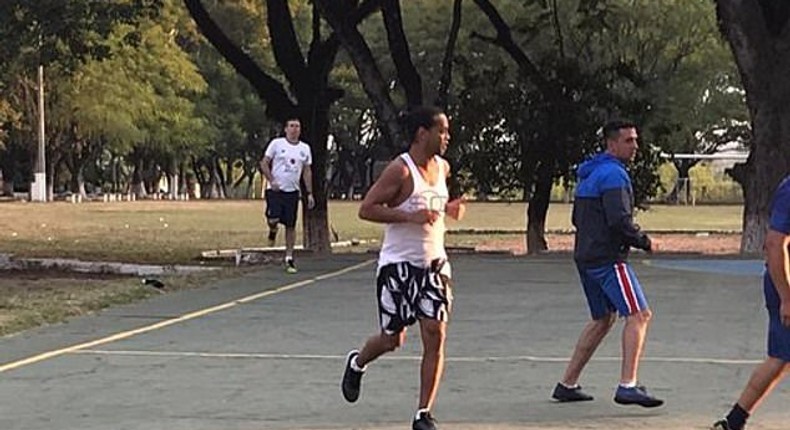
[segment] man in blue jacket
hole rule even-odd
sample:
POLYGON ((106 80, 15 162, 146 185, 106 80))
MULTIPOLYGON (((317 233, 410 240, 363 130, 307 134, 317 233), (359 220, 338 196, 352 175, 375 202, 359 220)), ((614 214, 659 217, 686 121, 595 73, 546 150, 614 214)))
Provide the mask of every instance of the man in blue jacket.
POLYGON ((623 121, 613 121, 602 128, 607 150, 580 165, 577 172, 578 184, 574 202, 572 220, 576 229, 574 257, 592 317, 580 336, 563 378, 556 386, 552 396, 556 401, 567 402, 593 400, 592 396, 582 391, 578 383, 581 372, 616 320, 616 312, 626 319, 622 339, 621 380, 615 391, 614 401, 619 404, 649 407, 661 406, 663 401, 649 394, 644 386, 638 385, 637 374, 639 361, 642 353, 651 312, 635 274, 626 260, 631 246, 650 252, 654 249, 650 239, 633 221, 633 192, 630 178, 625 166, 635 158, 638 147, 637 127, 632 123, 623 121))

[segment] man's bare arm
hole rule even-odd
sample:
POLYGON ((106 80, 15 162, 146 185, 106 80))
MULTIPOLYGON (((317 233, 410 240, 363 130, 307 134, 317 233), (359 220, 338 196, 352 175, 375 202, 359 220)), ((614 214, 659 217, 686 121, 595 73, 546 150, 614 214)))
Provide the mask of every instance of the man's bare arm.
POLYGON ((271 171, 271 164, 272 160, 270 157, 264 156, 259 164, 261 172, 265 178, 269 183, 273 183, 273 177, 271 171))
POLYGON ((392 201, 398 196, 404 181, 408 174, 407 168, 401 161, 396 159, 389 164, 367 192, 360 206, 358 217, 368 221, 380 223, 397 223, 408 222, 408 214, 393 208, 388 207, 387 204, 392 201))
POLYGON ((769 228, 766 238, 765 245, 767 269, 772 281, 781 300, 780 315, 783 325, 790 326, 790 252, 787 250, 790 245, 790 235, 770 229, 769 228))
POLYGON ((311 166, 309 165, 305 165, 303 169, 303 171, 302 176, 305 184, 305 188, 308 194, 313 194, 312 185, 312 175, 311 166))
MULTIPOLYGON (((464 218, 466 206, 466 200, 462 197, 450 201, 446 204, 445 211, 448 216, 456 221, 460 221, 464 218)), ((448 161, 442 161, 445 163, 445 167, 447 174, 447 179, 449 180, 451 173, 451 168, 448 161)))
POLYGON ((399 195, 402 187, 409 174, 408 168, 397 158, 387 166, 378 179, 367 193, 359 209, 359 217, 365 220, 380 223, 402 223, 409 222, 421 224, 435 222, 439 215, 437 212, 425 209, 417 212, 408 213, 389 206, 399 195))
POLYGON ((790 236, 774 230, 769 229, 766 238, 765 246, 766 254, 766 261, 769 273, 773 282, 782 301, 790 302, 790 255, 788 252, 788 245, 790 245, 790 236))

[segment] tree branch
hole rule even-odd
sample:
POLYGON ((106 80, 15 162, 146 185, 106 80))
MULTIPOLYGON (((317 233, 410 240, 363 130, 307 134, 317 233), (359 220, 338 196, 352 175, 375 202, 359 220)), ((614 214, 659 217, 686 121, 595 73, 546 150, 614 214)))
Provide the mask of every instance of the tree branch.
POLYGON ((768 41, 770 37, 766 27, 765 17, 757 0, 716 0, 716 11, 720 29, 730 44, 739 67, 747 92, 756 91, 763 93, 768 90, 768 83, 749 81, 749 77, 757 75, 767 61, 771 61, 773 56, 768 41))
POLYGON ((557 94, 557 90, 551 84, 542 74, 539 69, 531 59, 515 44, 509 27, 496 9, 489 0, 474 0, 476 4, 487 17, 496 30, 497 34, 496 38, 484 38, 477 36, 483 40, 488 40, 492 43, 503 48, 512 58, 517 64, 522 72, 546 95, 551 99, 557 94))
POLYGON ((385 126, 389 135, 396 141, 390 143, 394 145, 402 144, 405 140, 397 121, 398 111, 389 93, 389 88, 378 67, 371 51, 360 32, 356 28, 355 21, 351 20, 348 13, 343 11, 343 5, 338 5, 336 0, 313 0, 318 4, 322 14, 340 40, 351 59, 356 69, 364 90, 373 104, 378 118, 385 126))
POLYGON ((399 80, 405 91, 408 106, 417 106, 423 104, 422 87, 422 83, 421 78, 412 61, 408 42, 404 33, 402 17, 399 0, 382 0, 382 13, 384 20, 391 56, 395 65, 399 80))
POLYGON ((307 69, 295 31, 287 0, 267 0, 267 23, 272 42, 271 44, 275 59, 278 65, 293 88, 301 88, 300 81, 305 79, 307 69))
POLYGON ((559 17, 559 14, 557 0, 552 0, 552 20, 555 31, 557 38, 557 44, 559 52, 560 57, 564 59, 565 57, 565 47, 563 34, 559 17))
POLYGON ((450 31, 445 49, 444 57, 442 63, 442 74, 439 83, 437 93, 436 105, 446 111, 449 101, 449 89, 452 82, 452 70, 455 48, 461 24, 462 8, 462 0, 454 0, 453 15, 450 31))
POLYGON ((328 76, 331 71, 336 56, 340 46, 340 41, 334 32, 331 35, 327 40, 321 41, 321 29, 320 15, 317 4, 313 3, 313 34, 308 55, 308 63, 307 78, 311 80, 314 84, 311 89, 325 91, 327 94, 325 100, 326 105, 330 105, 344 96, 344 90, 327 86, 328 76))
POLYGON ((481 40, 488 43, 502 47, 503 47, 500 42, 496 37, 492 37, 481 34, 476 31, 472 31, 471 35, 470 33, 470 38, 477 39, 481 40))
POLYGON ((382 5, 380 0, 366 0, 361 4, 353 11, 349 14, 348 18, 350 23, 355 27, 365 19, 380 9, 382 5))
POLYGON ((296 107, 289 97, 282 85, 263 71, 251 58, 232 42, 212 19, 200 0, 184 0, 187 9, 205 37, 233 67, 241 75, 251 84, 261 99, 265 101, 267 116, 278 121, 284 121, 287 111, 296 107))

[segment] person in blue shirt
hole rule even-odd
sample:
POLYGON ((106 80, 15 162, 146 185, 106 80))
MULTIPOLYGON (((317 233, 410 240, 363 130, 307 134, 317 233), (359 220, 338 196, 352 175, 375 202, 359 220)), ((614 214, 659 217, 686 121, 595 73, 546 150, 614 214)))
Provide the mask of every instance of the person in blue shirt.
POLYGON ((648 393, 644 386, 638 384, 637 373, 649 322, 652 315, 640 285, 626 258, 631 247, 651 252, 654 246, 651 240, 633 221, 633 191, 626 165, 635 159, 638 148, 638 136, 636 124, 626 121, 613 121, 602 127, 606 150, 580 165, 577 171, 578 183, 573 206, 572 221, 576 229, 574 251, 574 258, 592 318, 583 330, 564 375, 553 391, 552 397, 559 402, 589 401, 594 398, 583 391, 578 382, 582 371, 615 322, 617 312, 625 319, 622 340, 622 357, 620 382, 615 391, 614 400, 617 404, 651 407, 661 406, 664 402, 648 393))
POLYGON ((790 176, 786 176, 780 184, 774 194, 764 248, 766 257, 766 268, 763 279, 763 287, 767 310, 769 316, 767 358, 755 368, 745 388, 727 416, 713 425, 713 430, 742 430, 749 416, 790 369, 790 269, 788 265, 790 258, 790 176))

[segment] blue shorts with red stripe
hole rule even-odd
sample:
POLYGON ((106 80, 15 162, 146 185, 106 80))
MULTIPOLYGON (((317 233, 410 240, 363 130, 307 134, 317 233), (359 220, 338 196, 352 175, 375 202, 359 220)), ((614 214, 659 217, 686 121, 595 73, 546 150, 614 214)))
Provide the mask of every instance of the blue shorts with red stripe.
POLYGON ((622 316, 629 316, 649 308, 636 275, 627 262, 616 262, 611 264, 595 267, 577 267, 593 320, 600 319, 616 311, 622 316))

